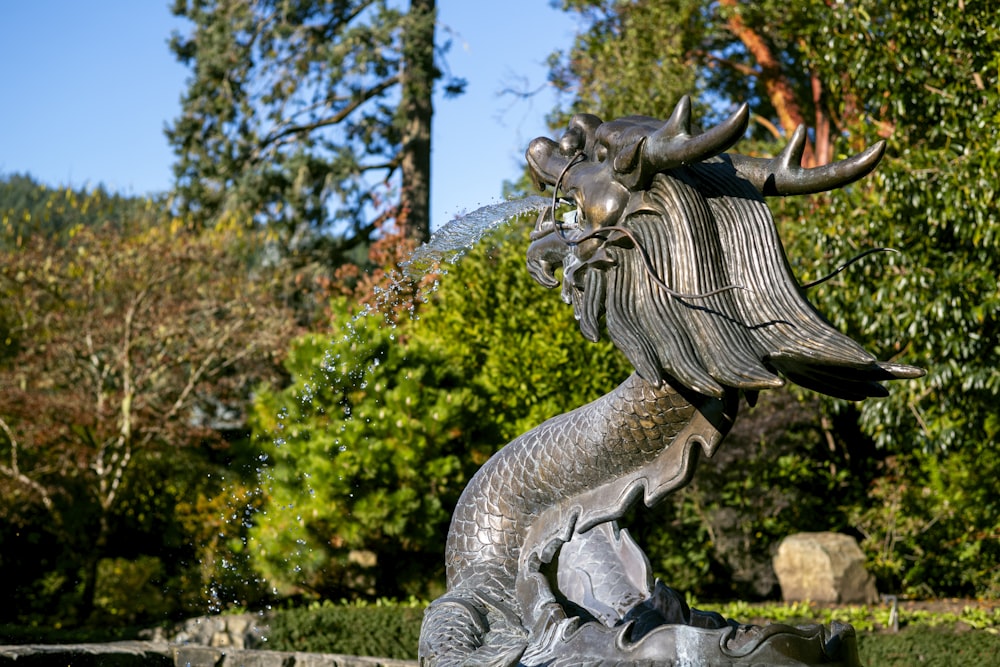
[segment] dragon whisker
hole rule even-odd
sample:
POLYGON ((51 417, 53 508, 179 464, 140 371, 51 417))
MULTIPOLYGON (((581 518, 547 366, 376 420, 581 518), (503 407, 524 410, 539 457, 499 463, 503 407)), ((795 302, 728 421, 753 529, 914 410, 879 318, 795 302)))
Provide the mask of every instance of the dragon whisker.
POLYGON ((890 247, 877 247, 866 250, 839 266, 830 273, 818 279, 803 285, 799 288, 804 290, 812 288, 821 284, 829 280, 856 262, 871 254, 882 252, 889 252, 901 255, 900 251, 890 247))

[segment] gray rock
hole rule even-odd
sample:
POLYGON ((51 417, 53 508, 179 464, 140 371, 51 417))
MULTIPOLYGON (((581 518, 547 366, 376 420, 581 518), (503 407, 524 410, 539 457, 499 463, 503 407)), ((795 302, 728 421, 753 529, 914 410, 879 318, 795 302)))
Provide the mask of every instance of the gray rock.
POLYGON ((240 615, 224 615, 200 617, 188 619, 170 628, 155 628, 141 632, 140 636, 144 639, 175 644, 204 646, 233 649, 253 649, 265 647, 268 630, 266 618, 258 614, 242 614, 240 615))
POLYGON ((849 604, 865 604, 877 602, 878 596, 873 576, 865 570, 865 558, 856 540, 851 536, 829 532, 793 534, 782 541, 773 560, 773 565, 785 601, 806 601, 849 604))

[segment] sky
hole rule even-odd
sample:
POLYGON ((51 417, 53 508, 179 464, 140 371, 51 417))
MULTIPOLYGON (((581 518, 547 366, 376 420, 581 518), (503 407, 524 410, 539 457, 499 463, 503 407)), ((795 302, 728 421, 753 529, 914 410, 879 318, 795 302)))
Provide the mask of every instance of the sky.
MULTIPOLYGON (((169 0, 103 0, 94 3, 65 0, 0 0, 0 174, 27 173, 50 186, 103 186, 125 194, 142 195, 166 191, 171 187, 173 155, 163 130, 178 115, 188 70, 175 60, 166 43, 173 31, 188 32, 190 24, 169 14, 169 0)), ((436 99, 432 143, 432 224, 435 229, 456 215, 501 200, 502 181, 519 176, 525 147, 533 137, 549 134, 544 117, 556 104, 555 93, 545 87, 549 53, 570 46, 576 27, 575 18, 551 8, 549 0, 438 0, 439 37, 453 41, 446 60, 451 73, 468 81, 467 93, 455 99, 436 99), (505 87, 544 90, 527 101, 498 94, 505 87)))

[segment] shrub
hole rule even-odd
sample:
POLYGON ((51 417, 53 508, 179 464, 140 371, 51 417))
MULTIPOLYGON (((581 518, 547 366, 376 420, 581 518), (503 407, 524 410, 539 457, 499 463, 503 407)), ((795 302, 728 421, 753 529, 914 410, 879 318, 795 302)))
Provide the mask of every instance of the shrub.
POLYGON ((270 621, 270 633, 267 647, 272 650, 318 652, 400 659, 415 659, 424 605, 416 603, 402 604, 336 604, 327 601, 276 613, 270 621))

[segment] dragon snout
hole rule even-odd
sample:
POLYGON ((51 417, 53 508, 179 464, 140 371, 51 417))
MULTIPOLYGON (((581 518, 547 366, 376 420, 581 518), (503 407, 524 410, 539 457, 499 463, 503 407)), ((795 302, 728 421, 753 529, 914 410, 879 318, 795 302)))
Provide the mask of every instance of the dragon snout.
POLYGON ((546 186, 554 186, 558 176, 565 167, 569 160, 560 155, 559 144, 547 137, 540 137, 531 141, 525 154, 533 183, 539 191, 543 191, 546 186))
POLYGON ((529 246, 527 252, 527 269, 534 280, 546 288, 554 288, 560 284, 555 275, 556 269, 562 267, 567 256, 572 250, 556 232, 554 234, 554 229, 533 241, 529 246))

